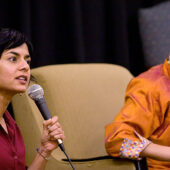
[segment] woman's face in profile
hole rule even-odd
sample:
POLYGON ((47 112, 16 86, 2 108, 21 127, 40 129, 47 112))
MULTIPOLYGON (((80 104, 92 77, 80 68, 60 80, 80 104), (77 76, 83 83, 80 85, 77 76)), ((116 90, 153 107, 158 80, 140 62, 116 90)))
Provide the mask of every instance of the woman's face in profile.
POLYGON ((4 50, 1 56, 0 61, 0 91, 3 92, 13 94, 25 92, 28 86, 30 78, 30 65, 31 59, 27 45, 25 43, 15 48, 4 50))

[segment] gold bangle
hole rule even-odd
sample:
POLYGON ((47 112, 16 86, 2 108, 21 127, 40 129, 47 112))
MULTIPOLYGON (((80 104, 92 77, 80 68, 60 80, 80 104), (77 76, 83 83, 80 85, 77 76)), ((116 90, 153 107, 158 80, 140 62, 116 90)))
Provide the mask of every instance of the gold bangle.
POLYGON ((46 157, 40 152, 38 148, 36 150, 38 154, 44 158, 44 159, 48 161, 49 159, 50 161, 50 157, 46 157))

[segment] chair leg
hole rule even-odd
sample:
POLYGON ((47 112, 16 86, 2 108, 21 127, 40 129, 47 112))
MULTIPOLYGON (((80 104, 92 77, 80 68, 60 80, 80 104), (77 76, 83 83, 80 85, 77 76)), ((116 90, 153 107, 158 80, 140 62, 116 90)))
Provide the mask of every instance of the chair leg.
POLYGON ((147 163, 146 158, 141 159, 143 160, 139 160, 135 161, 136 170, 148 170, 147 165, 147 163))

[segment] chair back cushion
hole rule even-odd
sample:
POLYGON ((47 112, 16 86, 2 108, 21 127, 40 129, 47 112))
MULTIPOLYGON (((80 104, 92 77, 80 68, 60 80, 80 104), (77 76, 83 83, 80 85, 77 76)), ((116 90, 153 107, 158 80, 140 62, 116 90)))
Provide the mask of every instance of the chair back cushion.
MULTIPOLYGON (((107 154, 104 145, 104 137, 105 125, 112 122, 115 116, 120 110, 123 104, 125 91, 127 85, 132 76, 132 74, 126 69, 120 66, 111 64, 65 64, 61 65, 56 65, 46 66, 34 69, 31 71, 37 82, 37 84, 40 84, 44 90, 44 96, 47 104, 52 115, 57 115, 64 131, 66 137, 64 144, 67 152, 71 159, 84 159, 108 155, 107 154)), ((40 129, 42 121, 40 114, 33 101, 26 96, 26 103, 28 111, 27 117, 33 112, 32 118, 37 120, 31 120, 38 124, 40 129)), ((23 99, 19 102, 23 102, 25 99, 23 99)), ((34 134, 34 131, 30 132, 34 134)), ((18 119, 20 119, 20 115, 18 119)))

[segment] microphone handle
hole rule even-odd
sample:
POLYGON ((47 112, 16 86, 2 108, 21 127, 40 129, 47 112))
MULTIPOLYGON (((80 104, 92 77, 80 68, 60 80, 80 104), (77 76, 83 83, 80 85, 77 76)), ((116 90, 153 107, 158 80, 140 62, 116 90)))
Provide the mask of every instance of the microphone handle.
MULTIPOLYGON (((44 99, 45 98, 40 98, 36 100, 35 101, 35 102, 42 115, 44 119, 45 120, 47 120, 53 117, 51 115, 50 113, 46 103, 44 99)), ((62 143, 63 143, 61 139, 57 139, 60 149, 63 151, 64 147, 62 143)))
POLYGON ((35 102, 42 115, 44 119, 45 120, 47 120, 53 117, 51 115, 50 113, 46 103, 44 99, 45 98, 40 98, 36 100, 35 101, 35 102))

